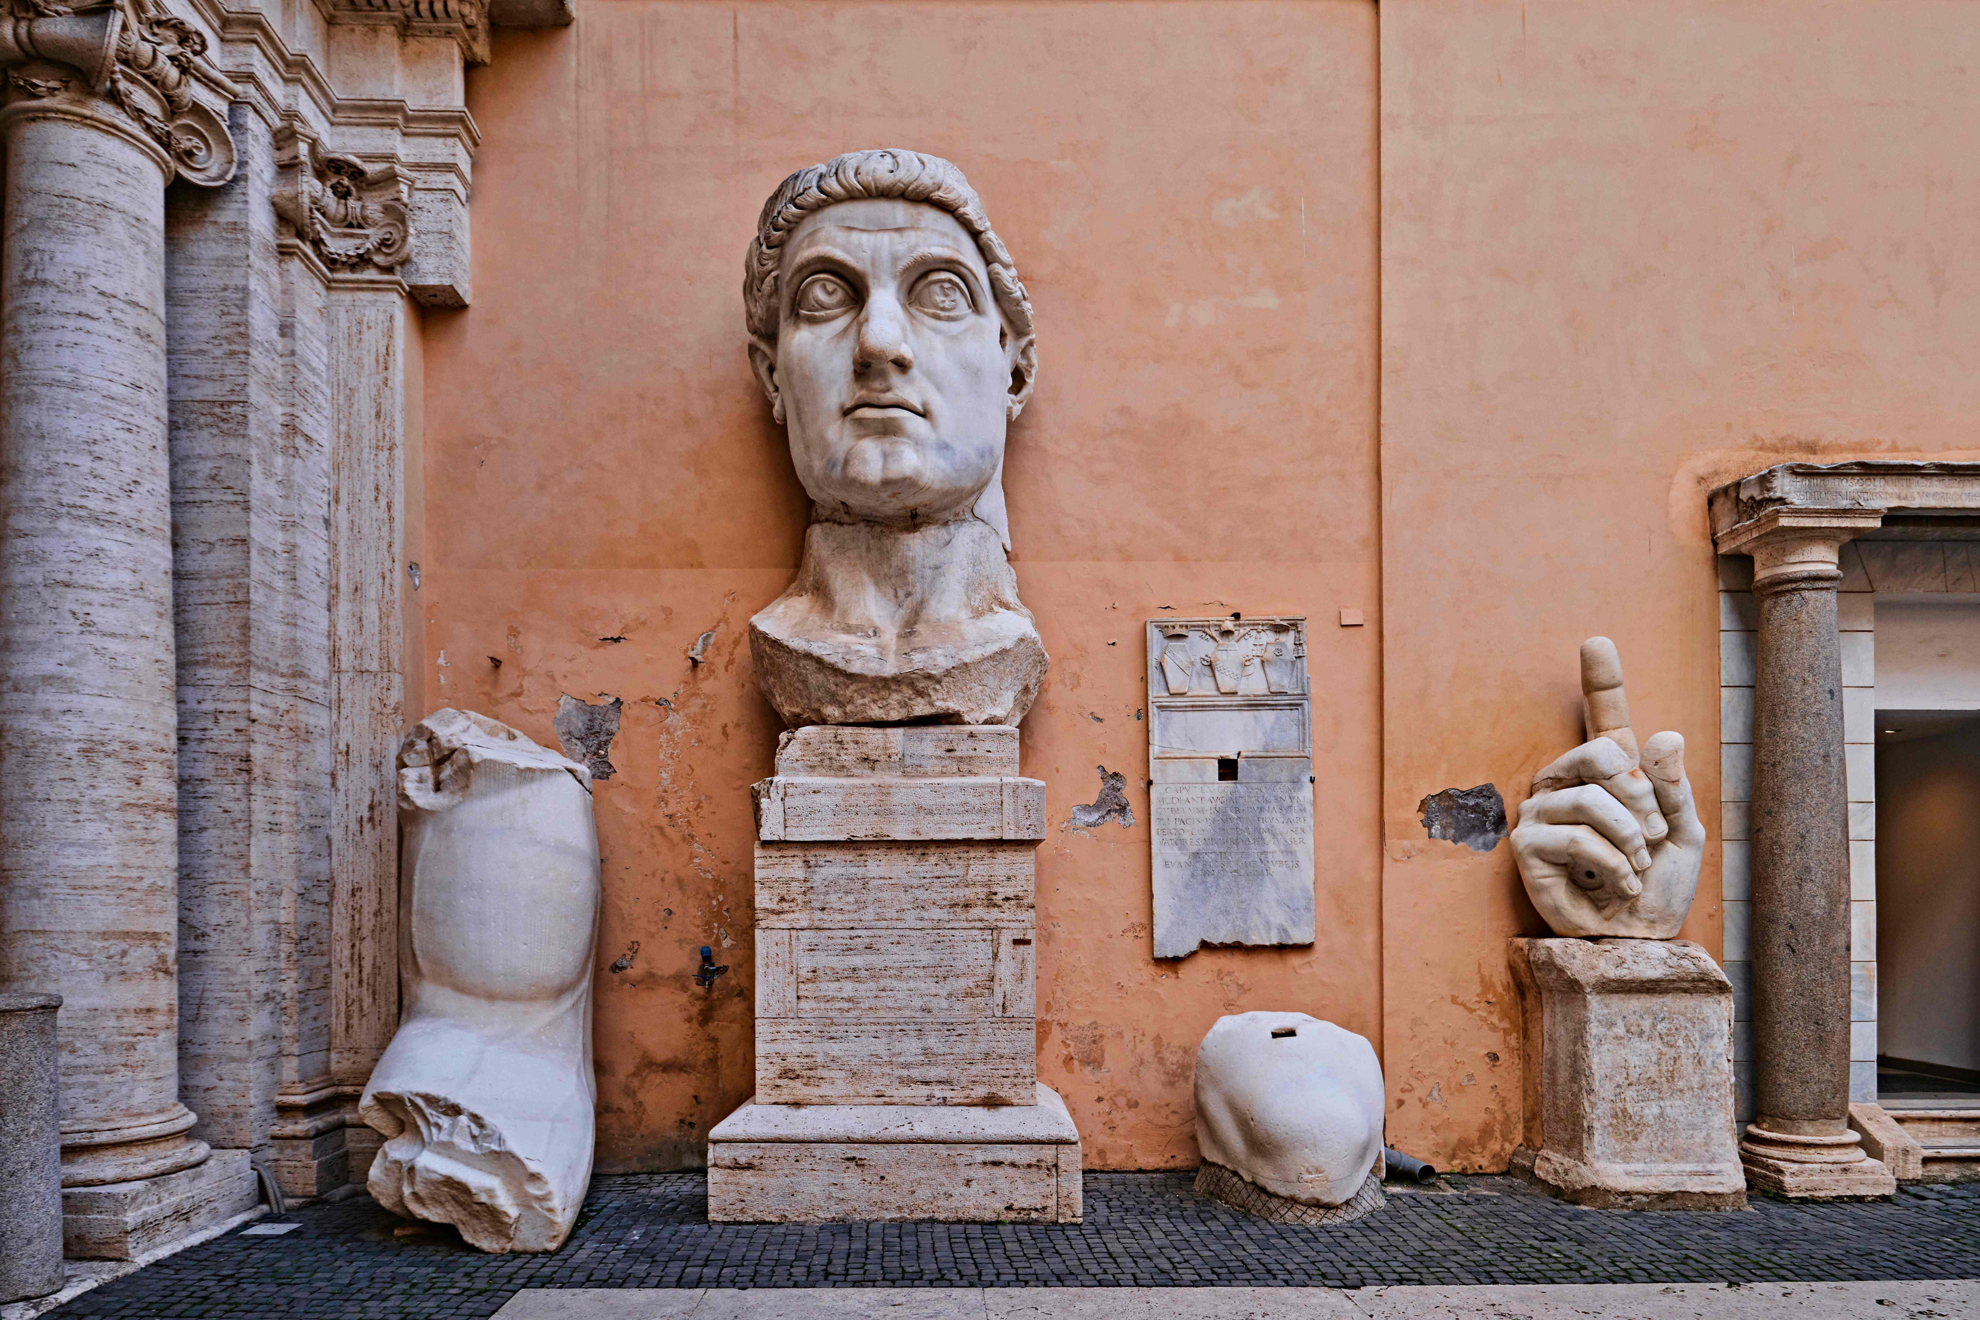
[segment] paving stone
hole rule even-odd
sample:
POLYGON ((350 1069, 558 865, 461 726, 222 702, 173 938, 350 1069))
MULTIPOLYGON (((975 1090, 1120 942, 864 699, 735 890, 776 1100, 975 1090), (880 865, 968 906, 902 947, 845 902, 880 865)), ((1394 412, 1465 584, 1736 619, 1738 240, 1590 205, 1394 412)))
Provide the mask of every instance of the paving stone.
POLYGON ((520 1288, 1061 1287, 1329 1286, 1913 1280, 1980 1279, 1980 1184, 1904 1188, 1888 1203, 1796 1204, 1757 1197, 1748 1212, 1595 1210, 1560 1203, 1508 1178, 1450 1178, 1447 1193, 1392 1191, 1386 1208, 1345 1225, 1301 1226, 1265 1222, 1191 1193, 1194 1171, 1086 1174, 1084 1223, 1015 1225, 911 1222, 759 1225, 706 1223, 705 1181, 699 1172, 596 1178, 570 1239, 554 1254, 493 1256, 474 1251, 443 1226, 395 1236, 402 1222, 362 1196, 277 1217, 302 1227, 278 1238, 227 1234, 112 1281, 50 1313, 58 1317, 170 1320, 242 1315, 304 1320, 421 1320, 492 1316, 520 1288))

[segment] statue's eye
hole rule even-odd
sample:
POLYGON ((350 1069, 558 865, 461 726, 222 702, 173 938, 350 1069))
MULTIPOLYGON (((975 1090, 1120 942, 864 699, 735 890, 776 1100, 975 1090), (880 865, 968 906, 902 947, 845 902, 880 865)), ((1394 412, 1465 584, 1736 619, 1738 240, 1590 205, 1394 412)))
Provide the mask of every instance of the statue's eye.
POLYGON ((918 310, 940 318, 953 319, 968 315, 973 309, 973 303, 968 289, 958 277, 951 273, 938 271, 921 280, 915 287, 911 296, 911 302, 918 310))
POLYGON ((805 280, 798 290, 795 301, 796 310, 801 314, 828 316, 851 311, 855 304, 854 294, 845 282, 836 276, 828 274, 816 274, 805 280))

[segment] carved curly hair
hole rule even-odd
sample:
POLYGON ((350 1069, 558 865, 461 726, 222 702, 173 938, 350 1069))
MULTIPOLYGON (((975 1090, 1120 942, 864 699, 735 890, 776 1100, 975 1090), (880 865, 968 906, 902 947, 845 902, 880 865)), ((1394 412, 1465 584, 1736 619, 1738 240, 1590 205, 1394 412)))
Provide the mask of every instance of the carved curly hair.
MULTIPOLYGON (((1009 253, 992 229, 980 199, 959 168, 943 158, 899 149, 871 149, 848 153, 795 172, 782 183, 764 205, 746 259, 744 289, 747 326, 751 334, 774 343, 779 329, 779 266, 784 243, 805 217, 835 203, 863 199, 897 199, 934 205, 950 213, 972 235, 987 266, 992 292, 1013 333, 1023 341, 1033 335, 1032 308, 1009 253)), ((1027 377, 1035 373, 1035 360, 1028 344, 1024 352, 1027 377)))

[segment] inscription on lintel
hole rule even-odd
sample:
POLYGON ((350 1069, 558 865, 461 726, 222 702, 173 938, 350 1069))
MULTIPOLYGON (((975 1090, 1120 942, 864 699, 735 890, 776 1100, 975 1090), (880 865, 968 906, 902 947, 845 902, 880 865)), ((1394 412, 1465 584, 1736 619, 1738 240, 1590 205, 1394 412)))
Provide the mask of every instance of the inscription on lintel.
POLYGON ((1311 713, 1303 617, 1152 619, 1147 624, 1155 957, 1183 957, 1205 944, 1268 946, 1311 943, 1314 938, 1313 786, 1311 780, 1311 713))

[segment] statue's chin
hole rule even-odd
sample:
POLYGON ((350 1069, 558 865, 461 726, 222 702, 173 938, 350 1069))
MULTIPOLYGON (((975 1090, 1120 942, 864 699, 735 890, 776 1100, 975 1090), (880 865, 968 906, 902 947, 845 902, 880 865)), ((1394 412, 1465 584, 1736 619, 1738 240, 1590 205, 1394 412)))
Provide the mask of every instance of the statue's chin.
POLYGON ((820 484, 821 488, 809 492, 817 504, 828 511, 879 523, 940 522, 963 516, 972 508, 988 481, 969 485, 938 483, 902 476, 862 482, 843 480, 820 484))
POLYGON ((996 471, 960 471, 956 465, 942 462, 942 452, 931 453, 928 442, 904 437, 864 437, 848 447, 832 470, 811 474, 804 484, 816 503, 828 509, 877 522, 941 521, 967 514, 992 479, 996 471))

